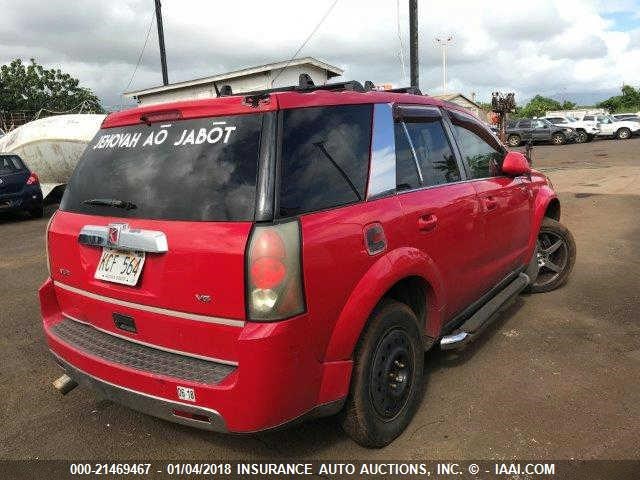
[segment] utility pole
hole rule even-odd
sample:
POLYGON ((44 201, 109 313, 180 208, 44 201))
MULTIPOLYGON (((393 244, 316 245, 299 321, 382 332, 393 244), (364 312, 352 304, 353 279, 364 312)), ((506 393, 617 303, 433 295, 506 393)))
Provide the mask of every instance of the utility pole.
POLYGON ((169 85, 166 60, 166 55, 164 39, 163 25, 162 21, 161 4, 161 0, 155 0, 155 6, 156 20, 158 32, 159 45, 161 64, 162 73, 163 81, 163 85, 169 85))
POLYGON ((409 11, 410 45, 410 76, 411 86, 414 87, 419 88, 419 70, 418 47, 418 0, 409 0, 409 11))
POLYGON ((447 87, 447 68, 446 64, 447 60, 447 48, 453 40, 453 36, 451 35, 445 37, 436 37, 435 40, 442 48, 442 73, 443 77, 442 82, 442 87, 443 93, 446 93, 447 87))

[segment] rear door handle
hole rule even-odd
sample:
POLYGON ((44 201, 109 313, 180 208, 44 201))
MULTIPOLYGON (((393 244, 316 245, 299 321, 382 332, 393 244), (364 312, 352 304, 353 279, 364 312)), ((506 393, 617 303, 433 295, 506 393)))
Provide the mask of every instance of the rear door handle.
POLYGON ((485 207, 487 211, 492 211, 496 209, 498 205, 498 202, 492 197, 486 197, 484 201, 485 207))
POLYGON ((426 232, 434 230, 436 228, 438 219, 435 215, 431 214, 427 214, 422 216, 418 218, 418 229, 422 232, 426 232))

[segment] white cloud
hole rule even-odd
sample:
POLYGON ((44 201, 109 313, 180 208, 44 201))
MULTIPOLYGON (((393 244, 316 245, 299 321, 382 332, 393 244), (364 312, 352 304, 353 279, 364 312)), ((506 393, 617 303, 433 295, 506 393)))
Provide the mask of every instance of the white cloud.
MULTIPOLYGON (((490 92, 497 89, 516 91, 519 99, 541 93, 612 91, 624 83, 637 83, 640 52, 640 19, 636 31, 618 32, 604 14, 628 12, 631 18, 640 8, 638 0, 544 0, 514 3, 506 0, 487 2, 451 0, 445 2, 420 2, 420 34, 421 86, 426 92, 440 93, 441 56, 432 38, 439 34, 453 34, 454 42, 448 53, 449 86, 464 93, 477 92, 480 99, 488 100, 490 92)), ((70 2, 61 0, 12 2, 0 0, 0 62, 5 63, 18 56, 27 59, 33 55, 41 63, 62 68, 77 76, 111 105, 118 103, 133 71, 152 15, 153 2, 146 0, 123 0, 70 2)), ((267 2, 243 0, 226 2, 163 0, 163 8, 170 80, 177 81, 288 58, 306 38, 333 0, 267 2)), ((341 0, 301 54, 317 57, 345 68, 345 78, 399 84, 404 83, 398 53, 396 2, 379 0, 372 1, 341 0)), ((160 84, 156 29, 154 25, 147 49, 132 86, 138 88, 160 84)), ((408 63, 408 13, 406 0, 400 0, 400 24, 408 63)))

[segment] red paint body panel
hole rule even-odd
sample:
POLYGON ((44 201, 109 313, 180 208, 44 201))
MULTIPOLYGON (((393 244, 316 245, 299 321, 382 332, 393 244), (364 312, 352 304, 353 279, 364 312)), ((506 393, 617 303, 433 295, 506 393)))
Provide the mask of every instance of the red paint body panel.
POLYGON ((405 235, 405 244, 425 253, 435 262, 445 285, 446 299, 441 303, 448 317, 463 309, 483 292, 485 280, 478 277, 484 258, 484 252, 476 247, 475 241, 483 235, 483 218, 473 182, 463 182, 404 193, 398 196, 400 200, 406 221, 405 235), (421 222, 428 218, 433 222, 427 229, 421 227, 421 222))
POLYGON ((49 229, 49 251, 55 251, 51 261, 52 278, 57 281, 101 295, 178 311, 243 320, 245 316, 244 297, 244 251, 252 224, 248 222, 195 222, 148 220, 93 216, 61 211, 56 215, 49 229), (163 231, 167 237, 169 251, 165 253, 148 253, 138 286, 132 287, 93 279, 102 248, 78 244, 78 234, 85 225, 105 226, 111 223, 127 223, 132 228, 163 231), (209 294, 214 300, 209 303, 197 302, 195 294, 209 294), (60 270, 66 270, 67 274, 63 275, 60 270))
MULTIPOLYGON (((527 264, 535 246, 536 235, 550 201, 556 198, 545 177, 533 170, 531 179, 499 177, 423 189, 300 216, 302 273, 306 304, 305 312, 290 319, 269 323, 247 322, 245 293, 246 275, 245 254, 252 227, 252 222, 196 222, 126 219, 86 215, 60 211, 53 217, 48 234, 51 275, 39 291, 46 340, 54 353, 86 373, 104 381, 153 396, 177 402, 177 385, 194 387, 198 405, 219 411, 229 431, 250 432, 278 426, 322 405, 343 399, 348 395, 354 347, 373 309, 388 290, 407 277, 421 277, 427 284, 427 314, 425 334, 437 339, 444 324, 509 272, 527 264), (54 336, 50 330, 65 315, 93 325, 100 329, 160 347, 237 364, 235 371, 216 385, 194 384, 115 364, 72 347, 54 336), (165 253, 148 253, 138 286, 130 287, 93 279, 102 248, 78 244, 78 234, 85 225, 105 226, 111 223, 127 223, 132 228, 164 231, 170 250, 165 253), (374 222, 382 225, 387 243, 384 251, 369 256, 364 243, 364 228, 374 222), (135 317, 137 334, 117 330, 112 317, 114 312, 135 317), (209 295, 212 302, 198 301, 196 295, 209 295), (204 316, 208 321, 184 316, 204 316)), ((380 92, 361 93, 316 91, 311 93, 278 92, 255 108, 245 104, 241 96, 142 107, 109 115, 102 126, 106 128, 140 123, 145 114, 178 111, 183 119, 325 105, 375 103, 425 104, 456 109, 460 108, 428 97, 380 92)))
POLYGON ((533 199, 529 181, 520 177, 495 177, 472 182, 478 193, 484 219, 483 234, 477 238, 478 248, 483 252, 484 264, 481 272, 484 290, 487 290, 515 269, 527 262, 532 254, 528 254, 528 241, 532 228, 531 222, 533 199))

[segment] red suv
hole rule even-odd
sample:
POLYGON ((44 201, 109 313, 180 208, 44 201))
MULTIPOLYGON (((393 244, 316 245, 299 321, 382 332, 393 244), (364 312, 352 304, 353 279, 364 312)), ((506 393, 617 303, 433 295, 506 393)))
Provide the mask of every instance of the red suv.
POLYGON ((508 151, 480 121, 455 105, 412 93, 373 91, 354 82, 315 87, 303 82, 296 87, 233 96, 227 87, 220 98, 142 107, 109 115, 79 163, 46 233, 50 276, 39 291, 46 338, 53 354, 66 373, 54 383, 63 394, 81 382, 109 399, 163 419, 215 431, 247 433, 273 428, 304 418, 340 413, 344 430, 363 446, 379 447, 388 444, 406 428, 422 399, 424 351, 437 344, 442 348, 459 348, 477 336, 504 304, 524 289, 546 292, 565 283, 575 260, 575 245, 570 232, 559 223, 560 205, 547 177, 531 169, 523 154, 508 151))

